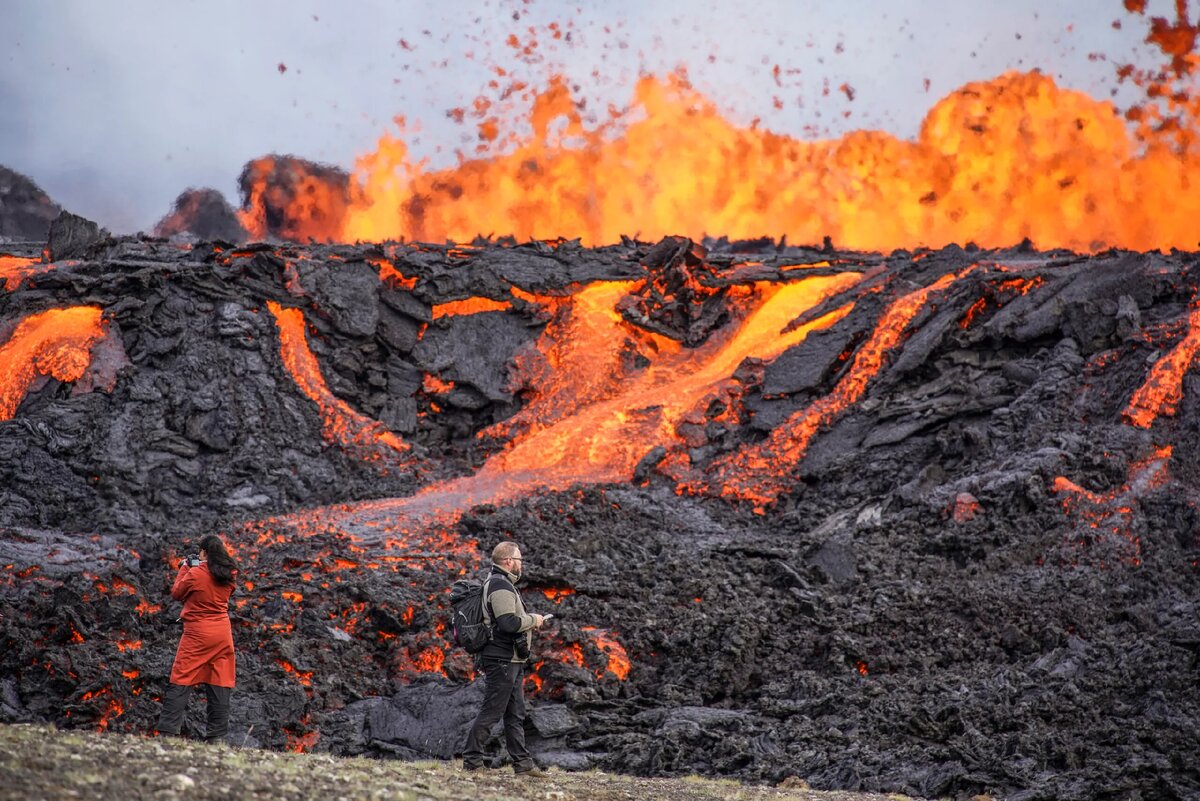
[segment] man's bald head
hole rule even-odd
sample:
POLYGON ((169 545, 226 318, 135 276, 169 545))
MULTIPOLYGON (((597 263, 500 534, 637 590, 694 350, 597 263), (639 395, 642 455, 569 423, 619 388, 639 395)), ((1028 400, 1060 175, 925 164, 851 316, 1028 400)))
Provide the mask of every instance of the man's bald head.
POLYGON ((500 542, 493 550, 492 555, 493 564, 508 572, 514 581, 523 574, 523 560, 519 546, 515 542, 509 541, 500 542))

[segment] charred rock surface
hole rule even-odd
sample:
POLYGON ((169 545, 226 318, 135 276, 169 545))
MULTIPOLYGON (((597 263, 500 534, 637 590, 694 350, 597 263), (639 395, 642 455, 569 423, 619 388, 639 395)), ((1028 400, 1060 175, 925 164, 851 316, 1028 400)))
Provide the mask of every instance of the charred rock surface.
POLYGON ((109 232, 86 218, 64 211, 54 218, 49 227, 46 251, 47 258, 52 262, 80 259, 102 253, 98 246, 109 239, 109 232))
POLYGON ((641 286, 617 306, 626 319, 643 328, 662 334, 692 347, 702 344, 719 325, 727 320, 728 310, 724 300, 729 287, 720 285, 716 270, 706 261, 707 251, 700 245, 682 237, 670 237, 649 250, 643 260, 648 276, 641 286))
MULTIPOLYGON (((957 248, 882 256, 774 247, 749 254, 716 242, 703 266, 727 291, 708 348, 746 317, 739 300, 803 276, 857 275, 786 325, 841 315, 773 359, 741 362, 719 396, 676 426, 676 438, 637 446, 627 482, 526 491, 510 501, 466 504, 451 518, 424 518, 387 498, 432 502, 506 457, 503 423, 538 407, 512 376, 548 333, 581 313, 567 302, 584 284, 648 278, 651 246, 635 243, 589 251, 573 245, 182 248, 153 240, 116 240, 86 258, 28 276, 0 301, 6 336, 26 315, 81 302, 104 309, 113 384, 34 378, 11 420, 0 422, 0 604, 0 719, 141 730, 152 728, 177 637, 170 565, 202 532, 222 530, 244 566, 233 612, 240 671, 231 742, 381 755, 452 757, 478 698, 469 659, 445 641, 443 598, 453 576, 476 569, 492 543, 513 536, 530 556, 527 604, 559 620, 540 636, 531 678, 530 739, 544 762, 655 775, 703 772, 765 782, 800 774, 816 787, 899 791, 927 797, 1086 798, 1196 798, 1200 778, 1191 755, 1200 727, 1194 677, 1200 652, 1197 597, 1200 384, 1192 370, 1197 266, 1194 254, 977 252, 957 248), (296 309, 328 395, 293 376, 281 320, 296 309), (370 450, 330 425, 325 405, 401 438, 409 449, 370 450), (816 434, 773 449, 781 431, 811 417, 816 434), (731 464, 759 481, 753 494, 725 476, 731 464)), ((617 384, 635 382, 646 365, 630 358, 617 384)), ((604 403, 618 390, 596 381, 582 385, 604 403)), ((630 425, 664 412, 638 407, 625 413, 630 425)))

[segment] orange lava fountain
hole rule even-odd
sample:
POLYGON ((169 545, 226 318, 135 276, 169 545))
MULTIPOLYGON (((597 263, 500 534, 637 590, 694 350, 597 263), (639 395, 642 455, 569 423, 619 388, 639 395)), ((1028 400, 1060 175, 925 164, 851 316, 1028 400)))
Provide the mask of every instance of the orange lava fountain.
MULTIPOLYGON (((297 230, 283 233, 295 239, 469 241, 478 234, 511 235, 519 240, 580 237, 586 246, 617 242, 623 234, 653 241, 667 235, 750 237, 786 235, 792 242, 820 242, 826 234, 840 247, 876 250, 973 242, 986 247, 1006 247, 1028 238, 1038 247, 1094 251, 1106 247, 1195 249, 1198 239, 1192 222, 1200 211, 1200 196, 1188 189, 1200 179, 1200 156, 1171 142, 1136 137, 1113 105, 1061 87, 1044 74, 1011 72, 955 90, 929 110, 916 141, 904 141, 882 131, 858 131, 832 141, 805 141, 729 122, 681 77, 644 78, 637 84, 631 110, 608 124, 587 130, 564 82, 556 77, 534 101, 529 120, 534 135, 507 154, 462 162, 454 168, 428 172, 410 162, 405 142, 385 135, 374 153, 359 158, 352 192, 305 189, 288 219, 301 221, 297 230)), ((270 164, 264 159, 244 217, 256 215, 255 198, 269 189, 270 164)))

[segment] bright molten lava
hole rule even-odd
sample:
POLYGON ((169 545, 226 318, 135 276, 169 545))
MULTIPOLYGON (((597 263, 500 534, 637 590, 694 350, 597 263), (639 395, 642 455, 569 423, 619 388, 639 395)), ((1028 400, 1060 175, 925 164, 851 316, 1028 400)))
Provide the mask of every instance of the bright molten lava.
POLYGON ((861 397, 870 381, 882 367, 888 354, 900 341, 906 326, 926 302, 929 295, 944 288, 960 276, 948 273, 929 286, 912 292, 895 301, 885 312, 870 339, 859 349, 850 368, 829 394, 813 402, 808 408, 795 413, 771 432, 763 442, 746 447, 712 465, 718 477, 713 483, 721 493, 762 504, 773 502, 783 487, 788 471, 800 461, 815 433, 861 397))
POLYGON ((102 320, 100 307, 80 306, 62 309, 53 309, 30 315, 19 323, 6 343, 0 346, 0 364, 5 366, 4 375, 0 377, 0 421, 12 418, 30 386, 40 376, 49 376, 63 382, 72 382, 82 378, 90 363, 92 347, 106 334, 106 325, 102 320))
POLYGON ((323 423, 323 434, 328 441, 335 441, 364 458, 375 460, 389 454, 395 455, 407 451, 409 446, 378 423, 356 412, 330 391, 320 371, 319 363, 307 344, 303 313, 295 308, 285 309, 275 302, 269 302, 268 306, 278 325, 283 363, 303 393, 318 405, 323 423))
POLYGON ((14 291, 25 277, 34 271, 41 262, 41 258, 33 257, 21 257, 5 255, 0 255, 0 277, 4 282, 4 286, 7 291, 14 291))
POLYGON ((772 359, 816 330, 833 324, 850 310, 848 305, 784 334, 790 322, 831 295, 854 285, 860 278, 855 272, 834 276, 815 277, 790 284, 755 286, 746 318, 698 348, 686 350, 667 338, 636 331, 614 308, 631 286, 625 282, 591 285, 572 298, 570 310, 548 326, 532 364, 525 365, 539 393, 523 411, 484 434, 513 435, 507 447, 472 476, 432 485, 400 505, 438 504, 445 510, 486 502, 498 502, 535 489, 563 489, 578 483, 629 481, 638 462, 655 446, 674 447, 682 443, 677 428, 692 418, 700 419, 711 401, 729 399, 735 370, 746 358, 772 359), (648 365, 631 371, 622 360, 623 345, 633 341, 648 365))
POLYGON ((1001 248, 1028 238, 1038 247, 1094 251, 1110 245, 1139 250, 1196 247, 1200 195, 1190 189, 1200 178, 1198 155, 1169 138, 1131 131, 1113 105, 1059 86, 1044 74, 1012 72, 955 90, 929 110, 916 141, 904 141, 882 131, 856 131, 834 141, 805 141, 729 122, 681 77, 641 79, 629 112, 604 125, 587 129, 563 80, 555 79, 535 100, 528 119, 534 135, 507 153, 463 162, 453 168, 429 173, 410 160, 404 141, 384 135, 375 152, 360 158, 349 189, 338 181, 326 186, 314 175, 293 176, 294 194, 280 195, 272 158, 261 159, 246 170, 252 181, 242 221, 261 237, 273 215, 283 220, 275 234, 298 240, 360 240, 471 241, 476 235, 513 235, 519 240, 580 237, 585 245, 615 243, 625 234, 652 241, 667 235, 753 237, 786 235, 791 242, 820 242, 826 234, 840 247, 873 250, 968 243, 1001 248))
POLYGON ((1146 381, 1135 391, 1123 415, 1127 422, 1141 428, 1149 428, 1158 416, 1173 416, 1182 397, 1183 376, 1190 370, 1200 350, 1200 305, 1188 314, 1188 333, 1170 352, 1155 362, 1146 381))

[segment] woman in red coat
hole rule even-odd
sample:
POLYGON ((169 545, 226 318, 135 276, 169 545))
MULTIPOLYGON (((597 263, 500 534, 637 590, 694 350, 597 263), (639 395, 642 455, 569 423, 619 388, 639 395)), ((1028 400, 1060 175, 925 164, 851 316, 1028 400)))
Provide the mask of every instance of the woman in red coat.
POLYGON ((233 581, 236 565, 219 536, 209 535, 201 541, 200 548, 204 556, 203 561, 189 558, 182 563, 171 591, 172 598, 185 602, 181 616, 184 624, 157 728, 160 733, 179 735, 191 689, 197 685, 204 685, 208 705, 206 739, 213 742, 223 739, 227 733, 232 690, 235 685, 235 655, 227 604, 234 588, 233 581))

